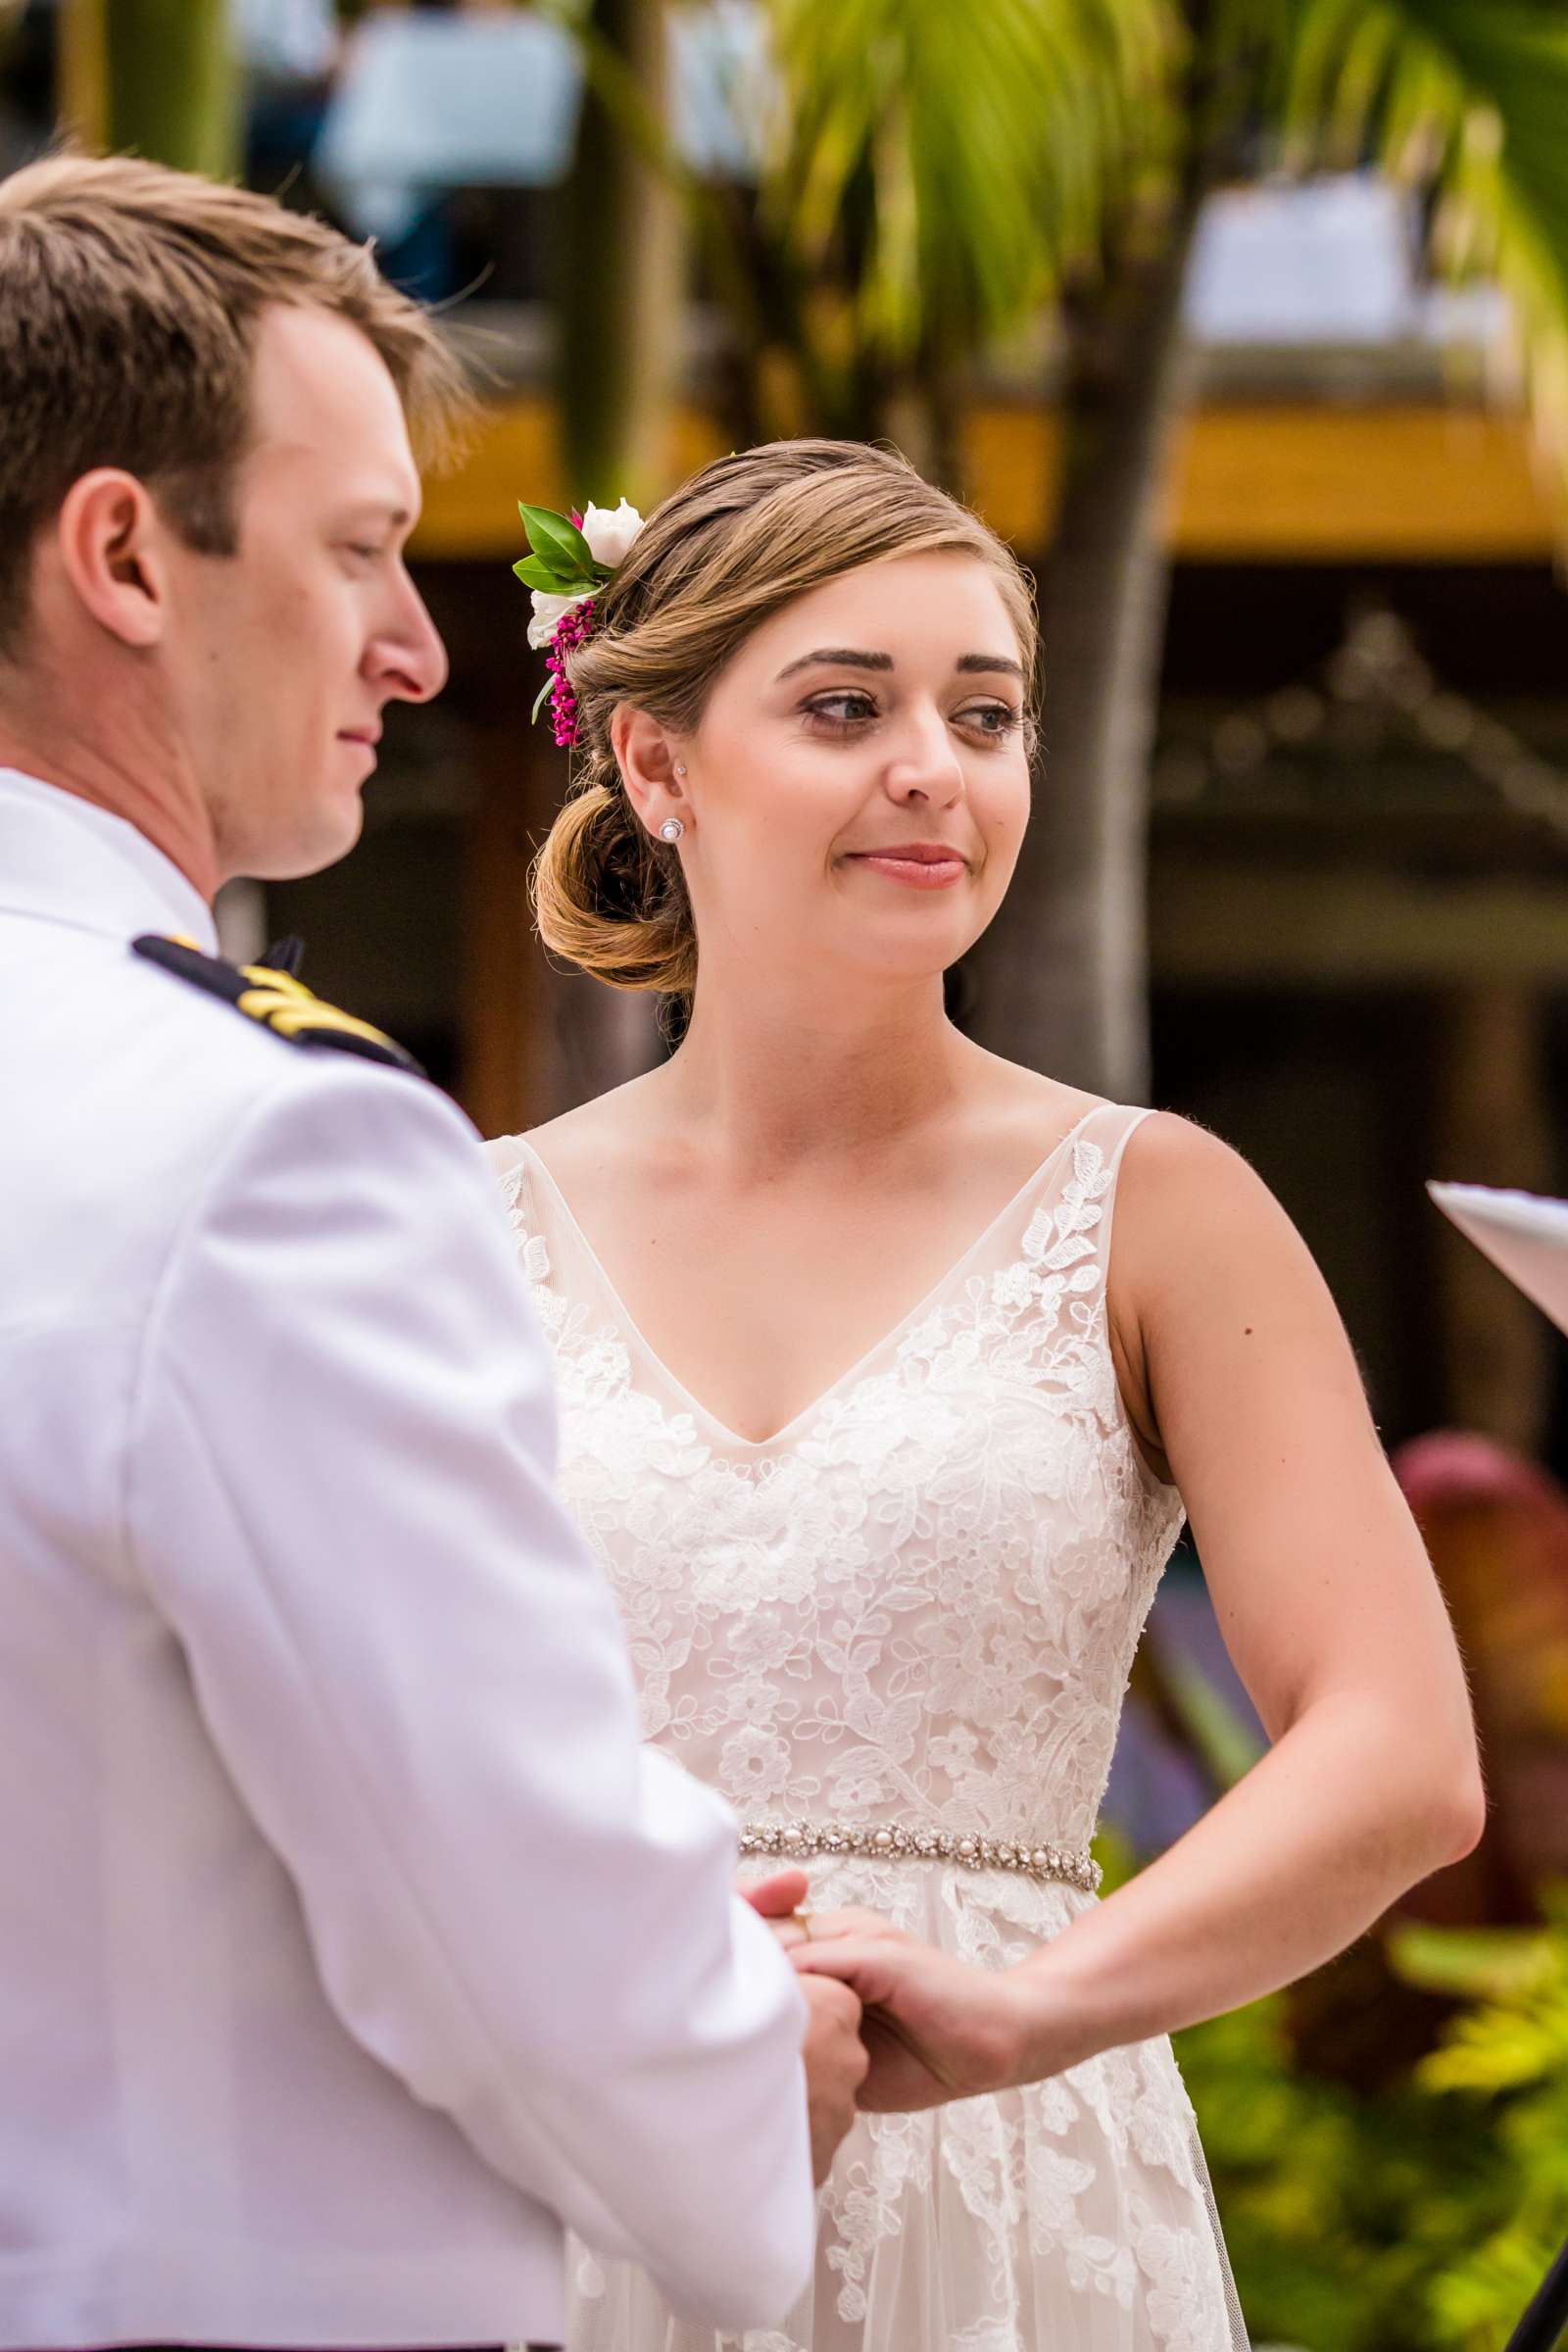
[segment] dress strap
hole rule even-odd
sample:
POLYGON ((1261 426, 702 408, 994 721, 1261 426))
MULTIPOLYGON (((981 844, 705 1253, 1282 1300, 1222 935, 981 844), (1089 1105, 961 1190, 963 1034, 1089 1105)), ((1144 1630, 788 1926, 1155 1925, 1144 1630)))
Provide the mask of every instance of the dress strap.
POLYGON ((1139 1126, 1155 1114, 1152 1107, 1108 1102, 1093 1113, 1085 1127, 1104 1155, 1106 1163, 1113 1169, 1118 1169, 1126 1145, 1139 1126))
POLYGON ((1109 1181, 1103 1200, 1098 1235, 1098 1251, 1102 1270, 1108 1276, 1111 1242, 1121 1168, 1127 1145, 1140 1126, 1155 1114, 1149 1106, 1109 1105, 1105 1123, 1108 1132, 1101 1147, 1105 1155, 1105 1165, 1109 1181))
POLYGON ((530 1289, 536 1293, 550 1280, 551 1260, 548 1245, 540 1226, 529 1153, 520 1137, 511 1136, 486 1141, 483 1148, 496 1181, 520 1265, 530 1289))

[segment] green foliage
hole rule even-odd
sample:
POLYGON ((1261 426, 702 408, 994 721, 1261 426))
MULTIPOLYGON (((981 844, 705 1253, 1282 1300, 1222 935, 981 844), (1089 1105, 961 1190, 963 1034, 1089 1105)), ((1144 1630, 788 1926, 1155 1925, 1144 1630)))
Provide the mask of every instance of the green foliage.
POLYGON ((1432 261, 1453 274, 1492 273, 1514 300, 1537 416, 1568 464, 1568 12, 1546 0, 1213 0, 1200 12, 1164 0, 994 0, 983 10, 956 10, 949 0, 768 0, 779 84, 760 195, 778 281, 814 288, 828 322, 808 315, 804 330, 883 364, 944 365, 1010 332, 1035 307, 1067 294, 1078 318, 1109 258, 1157 243, 1160 206, 1175 190, 1279 167, 1302 172, 1374 160, 1422 194, 1432 261))
POLYGON ((1568 2230, 1568 1903, 1558 1901, 1547 1930, 1460 1935, 1411 1926, 1393 1932, 1388 1950, 1400 1975, 1421 1986, 1468 1995, 1433 2053, 1394 2085, 1373 2096, 1310 2074, 1296 2061, 1282 1998, 1260 2003, 1179 2036, 1179 2054, 1200 2124, 1244 2308, 1252 2333, 1319 2352, 1498 2352, 1568 2230))
POLYGON ((1493 273, 1514 300, 1539 418, 1568 463, 1568 15, 1539 0, 1294 0, 1283 122, 1288 153, 1303 164, 1378 159, 1392 173, 1431 196, 1432 249, 1437 262, 1456 274, 1493 273))
POLYGON ((779 88, 766 154, 762 206, 780 243, 814 283, 829 273, 844 286, 859 346, 894 361, 953 337, 968 350, 1092 264, 1099 252, 1106 212, 1124 198, 1181 38, 1167 0, 991 0, 981 9, 955 9, 945 0, 770 0, 779 88))
POLYGON ((1164 1666, 1165 1688, 1192 1752, 1218 1789, 1232 1787, 1258 1762, 1263 1747, 1255 1729, 1244 1721, 1202 1670, 1174 1656, 1164 1666))
POLYGON ((597 562, 579 528, 565 515, 519 502, 518 509, 531 554, 514 564, 514 573, 528 588, 544 593, 572 596, 588 594, 612 576, 610 567, 597 562))
POLYGON ((1139 1860, 1132 1842, 1125 1833, 1108 1820, 1102 1820, 1094 1837, 1092 1852, 1102 1871, 1101 1895, 1102 1900, 1129 1881, 1139 1868, 1139 1860))
POLYGON ((1495 2119, 1495 2140, 1512 2183, 1510 2209, 1497 2228, 1435 2281, 1433 2303, 1438 2343, 1489 2348, 1498 2340, 1497 2315, 1519 2312, 1568 2227, 1568 1896, 1560 1891, 1548 1901, 1548 1927, 1542 1933, 1520 1932, 1511 1960, 1494 1949, 1499 1937, 1481 1938, 1482 1948, 1458 1955, 1471 1963, 1471 1984, 1481 1997, 1457 2017, 1440 2048, 1418 2070, 1419 2084, 1432 2095, 1455 2094, 1484 2102, 1495 2119))
POLYGON ((89 15, 103 49, 103 83, 108 100, 107 143, 180 168, 222 178, 237 172, 240 156, 240 82, 227 0, 99 0, 89 15))

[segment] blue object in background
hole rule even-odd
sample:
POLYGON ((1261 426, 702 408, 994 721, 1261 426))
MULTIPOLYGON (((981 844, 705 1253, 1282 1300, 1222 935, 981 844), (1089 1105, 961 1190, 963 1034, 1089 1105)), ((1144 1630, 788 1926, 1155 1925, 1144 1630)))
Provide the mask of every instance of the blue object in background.
MULTIPOLYGON (((1190 1714, 1228 1754, 1232 1776, 1266 1745, 1265 1734, 1227 1651, 1195 1553, 1184 1538, 1162 1582, 1143 1639, 1153 1650, 1166 1681, 1190 1714)), ((1215 1797, 1215 1782, 1187 1743, 1178 1744, 1134 1689, 1126 1704, 1102 1811, 1103 1818, 1125 1835, 1140 1860, 1147 1861, 1166 1849, 1209 1808, 1215 1797)))

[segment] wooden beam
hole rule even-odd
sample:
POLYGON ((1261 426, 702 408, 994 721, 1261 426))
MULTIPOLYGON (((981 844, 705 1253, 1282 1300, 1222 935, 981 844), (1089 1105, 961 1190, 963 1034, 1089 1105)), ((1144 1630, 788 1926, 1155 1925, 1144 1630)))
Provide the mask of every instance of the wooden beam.
POLYGON ((538 743, 528 734, 490 721, 474 732, 480 794, 475 814, 465 829, 464 907, 458 1100, 483 1135, 512 1134, 540 1119, 539 1065, 545 991, 542 955, 532 928, 526 882, 537 836, 548 822, 548 785, 538 743))
MULTIPOLYGON (((1196 561, 1548 561, 1560 550, 1568 517, 1533 449, 1523 417, 1465 407, 1406 405, 1344 410, 1298 402, 1201 409, 1184 428, 1166 525, 1174 554, 1196 561)), ((521 551, 516 499, 558 506, 568 504, 552 408, 540 395, 523 395, 491 409, 463 466, 431 483, 415 553, 425 560, 493 559, 521 551)), ((1054 499, 1057 436, 1054 415, 1043 409, 997 405, 973 411, 962 426, 965 468, 981 513, 1025 552, 1042 547, 1054 499)), ((726 447, 710 416, 687 405, 670 416, 666 478, 671 483, 726 447)))
POLYGON ((1423 406, 1348 410, 1293 405, 1200 411, 1187 429, 1174 505, 1173 544, 1184 558, 1452 561, 1548 560, 1560 545, 1568 519, 1534 453, 1523 417, 1470 408, 1423 406))
MULTIPOLYGON (((1554 1179, 1553 1119, 1548 1080, 1544 990, 1512 980, 1442 992, 1438 1008, 1441 1028, 1430 1073, 1432 1173, 1472 1182, 1548 1192, 1554 1179)), ((1444 1372, 1446 1420, 1454 1427, 1482 1433, 1534 1459, 1546 1437, 1553 1346, 1548 1321, 1446 1221, 1427 1228, 1435 1247, 1436 1313, 1444 1372)))
POLYGON ((1558 989, 1568 984, 1568 878, 1459 877, 1436 879, 1348 870, 1274 872, 1240 866, 1223 869, 1156 852, 1151 887, 1152 968, 1155 984, 1223 990, 1275 985, 1297 988, 1466 987, 1528 983, 1558 989))
POLYGON ((56 12, 57 73, 57 112, 61 130, 89 151, 101 152, 108 143, 109 102, 106 51, 108 0, 62 0, 56 12))

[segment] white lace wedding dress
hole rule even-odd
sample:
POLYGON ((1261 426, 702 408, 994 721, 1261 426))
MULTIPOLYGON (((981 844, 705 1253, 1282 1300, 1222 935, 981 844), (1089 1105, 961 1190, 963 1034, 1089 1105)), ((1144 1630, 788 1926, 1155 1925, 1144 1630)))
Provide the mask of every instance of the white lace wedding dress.
MULTIPOLYGON (((1120 1151, 1142 1113, 1104 1105, 1088 1114, 906 1319, 773 1439, 742 1442, 680 1387, 638 1333, 544 1165, 521 1138, 492 1146, 535 1306, 555 1347, 562 1407, 562 1487, 615 1582, 640 1681, 646 1735, 731 1799, 760 1847, 810 1853, 812 1909, 862 1903, 967 1961, 1002 1967, 1053 1936, 1096 1898, 1054 1873, 1083 1871, 1140 1630, 1183 1517, 1179 1496, 1144 1470, 1121 1405, 1106 1334, 1105 1272, 1120 1151)), ((570 2248, 570 2352, 1235 2352, 1246 2344, 1191 2109, 1167 2041, 1116 2048, 1042 2084, 916 2115, 859 2119, 822 2190, 815 2282, 783 2328, 723 2339, 674 2320, 641 2271, 570 2248)))

